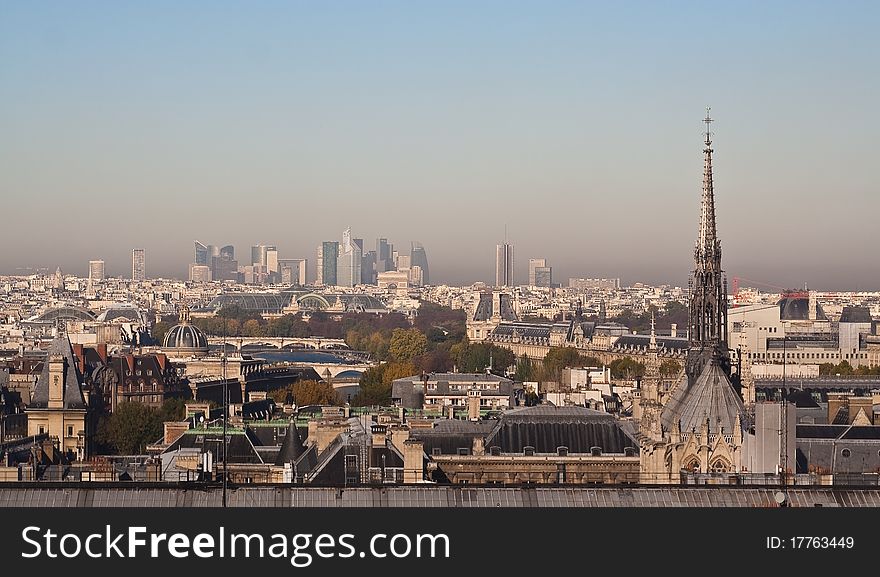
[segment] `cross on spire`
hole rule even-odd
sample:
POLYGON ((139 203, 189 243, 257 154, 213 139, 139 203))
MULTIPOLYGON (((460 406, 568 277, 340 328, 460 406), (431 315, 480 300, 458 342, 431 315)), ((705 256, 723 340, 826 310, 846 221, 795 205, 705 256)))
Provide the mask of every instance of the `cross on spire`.
POLYGON ((706 118, 703 120, 706 125, 706 130, 705 134, 706 138, 705 143, 707 147, 711 145, 711 141, 710 136, 711 135, 710 128, 710 123, 714 121, 710 116, 711 107, 707 106, 706 109, 706 118))

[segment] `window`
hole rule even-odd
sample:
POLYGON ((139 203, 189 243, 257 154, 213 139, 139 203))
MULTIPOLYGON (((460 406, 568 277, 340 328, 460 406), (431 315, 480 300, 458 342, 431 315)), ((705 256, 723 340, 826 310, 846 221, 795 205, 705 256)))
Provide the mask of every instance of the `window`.
POLYGON ((711 472, 716 473, 725 473, 729 471, 729 467, 726 461, 722 459, 716 459, 710 467, 711 472))
POLYGON ((851 455, 851 450, 847 448, 845 448, 841 451, 841 455, 845 458, 849 458, 851 455))
POLYGON ((39 435, 43 435, 44 433, 44 428, 45 427, 41 426, 39 428, 39 435))
POLYGON ((67 436, 69 437, 73 437, 73 426, 68 426, 67 429, 67 436))

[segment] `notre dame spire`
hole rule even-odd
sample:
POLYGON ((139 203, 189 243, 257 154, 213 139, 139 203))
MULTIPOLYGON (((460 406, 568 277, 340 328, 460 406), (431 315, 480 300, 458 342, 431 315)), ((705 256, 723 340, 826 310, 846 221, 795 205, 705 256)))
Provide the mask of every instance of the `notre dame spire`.
POLYGON ((716 227, 712 162, 712 144, 709 126, 712 121, 707 107, 704 158, 704 170, 698 235, 694 255, 694 269, 690 283, 689 308, 689 347, 688 370, 689 376, 697 376, 708 358, 715 355, 720 357, 721 364, 729 370, 729 363, 726 339, 727 319, 726 281, 721 266, 721 244, 717 237, 716 227))

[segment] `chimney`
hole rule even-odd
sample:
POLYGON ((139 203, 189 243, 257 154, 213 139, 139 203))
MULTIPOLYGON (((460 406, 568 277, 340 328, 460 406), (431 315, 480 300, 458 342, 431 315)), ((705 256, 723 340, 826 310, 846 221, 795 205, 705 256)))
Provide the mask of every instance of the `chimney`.
POLYGON ((424 481, 424 447, 422 441, 410 438, 403 443, 404 463, 404 483, 418 483, 424 481))
POLYGON ((165 445, 169 445, 179 438, 185 431, 189 429, 190 421, 166 421, 164 424, 164 436, 163 441, 165 445))
POLYGON ((63 408, 63 400, 65 369, 66 362, 63 356, 58 354, 51 354, 48 359, 49 368, 48 375, 49 380, 48 387, 48 408, 53 409, 63 408))
POLYGON ((472 451, 472 455, 477 456, 481 456, 485 455, 485 450, 484 441, 483 437, 477 436, 473 438, 472 451))
POLYGON ((677 337, 677 324, 675 323, 671 323, 670 331, 670 335, 673 339, 677 337))
POLYGON ((474 421, 480 420, 480 406, 481 392, 477 390, 468 391, 468 396, 467 400, 468 404, 468 419, 474 421))
POLYGON ((96 351, 99 357, 101 358, 102 362, 106 363, 108 354, 108 348, 106 343, 101 343, 96 345, 96 351))
POLYGON ((387 426, 383 424, 374 424, 370 426, 371 438, 371 446, 383 446, 386 444, 387 432, 387 426))

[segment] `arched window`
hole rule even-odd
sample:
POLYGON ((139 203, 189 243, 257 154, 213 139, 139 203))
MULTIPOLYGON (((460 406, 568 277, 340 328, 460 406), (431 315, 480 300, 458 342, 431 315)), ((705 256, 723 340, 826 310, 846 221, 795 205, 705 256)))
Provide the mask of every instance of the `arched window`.
POLYGON ((695 456, 690 457, 692 458, 684 460, 685 464, 683 468, 689 472, 697 472, 700 468, 700 464, 699 459, 695 456))
POLYGON ((724 473, 729 472, 730 468, 726 460, 719 458, 714 461, 710 466, 710 471, 714 473, 724 473))

